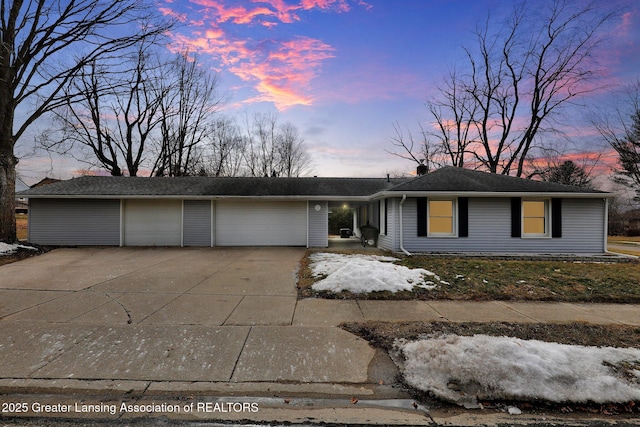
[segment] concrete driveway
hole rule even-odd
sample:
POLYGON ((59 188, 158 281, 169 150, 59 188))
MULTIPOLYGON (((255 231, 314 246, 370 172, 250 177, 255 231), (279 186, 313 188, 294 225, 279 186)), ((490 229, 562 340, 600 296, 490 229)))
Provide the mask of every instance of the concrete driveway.
POLYGON ((169 381, 176 390, 183 390, 186 382, 211 383, 207 387, 215 389, 222 383, 370 383, 368 369, 375 352, 365 341, 331 325, 293 323, 296 304, 295 272, 305 251, 301 248, 74 248, 56 250, 43 255, 0 267, 0 322, 3 332, 0 336, 0 385, 33 385, 33 381, 59 380, 110 381, 107 387, 132 387, 144 390, 167 386, 169 381))
POLYGON ((0 317, 7 321, 24 320, 65 323, 173 325, 282 325, 291 324, 296 298, 294 273, 304 250, 295 248, 231 248, 227 249, 151 248, 85 248, 81 249, 58 249, 47 254, 4 266, 0 270, 0 317), (260 310, 253 309, 256 300, 260 301, 260 310))
MULTIPOLYGON (((209 402, 213 399, 260 403, 259 413, 158 413, 150 416, 168 416, 180 420, 247 420, 304 423, 315 421, 363 424, 433 425, 433 417, 415 409, 405 390, 395 387, 397 370, 384 351, 373 349, 367 342, 336 327, 342 321, 383 320, 391 321, 414 320, 545 322, 583 321, 640 325, 640 307, 630 305, 502 302, 402 301, 296 299, 295 276, 304 248, 81 248, 61 249, 0 267, 0 391, 4 401, 59 404, 123 402, 159 403, 209 402)), ((146 417, 150 414, 103 414, 65 416, 111 421, 121 417, 146 417)), ((37 417, 54 415, 30 411, 0 416, 37 417)), ((442 423, 449 422, 450 414, 444 413, 442 423)))

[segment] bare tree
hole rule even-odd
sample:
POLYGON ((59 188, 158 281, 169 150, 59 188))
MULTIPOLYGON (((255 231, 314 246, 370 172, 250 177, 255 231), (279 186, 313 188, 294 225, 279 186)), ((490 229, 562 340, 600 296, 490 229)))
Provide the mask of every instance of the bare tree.
POLYGON ((241 172, 243 162, 245 146, 245 140, 242 136, 239 127, 233 119, 225 117, 218 117, 209 127, 209 132, 204 144, 204 152, 199 167, 205 175, 212 176, 238 176, 241 172))
POLYGON ((277 114, 255 114, 252 121, 245 117, 245 143, 244 157, 247 174, 251 176, 298 176, 308 170, 311 164, 306 147, 295 126, 289 123, 279 126, 277 114))
POLYGON ((395 147, 393 151, 385 150, 391 154, 414 162, 418 165, 424 166, 428 172, 446 165, 446 156, 444 147, 429 138, 429 134, 419 123, 419 131, 417 135, 411 131, 407 131, 406 136, 398 122, 393 124, 395 135, 389 138, 391 145, 395 147))
POLYGON ((165 68, 160 87, 160 124, 161 138, 159 143, 160 153, 153 169, 153 174, 158 175, 174 176, 193 175, 203 153, 201 146, 206 136, 208 123, 217 110, 221 100, 217 95, 216 90, 218 85, 216 76, 209 73, 201 67, 197 57, 192 56, 186 52, 177 56, 174 61, 165 68))
POLYGON ((63 106, 53 111, 56 120, 61 126, 60 132, 50 132, 43 140, 46 149, 69 153, 80 152, 85 156, 81 160, 105 169, 115 176, 126 174, 130 176, 137 176, 143 163, 150 160, 150 141, 152 133, 159 123, 162 116, 160 108, 164 95, 160 82, 161 66, 150 52, 153 44, 144 42, 138 44, 133 52, 128 56, 122 58, 117 62, 132 66, 131 70, 107 61, 100 65, 95 61, 88 66, 86 72, 73 79, 69 87, 63 91, 66 95, 63 106))
POLYGON ((591 84, 599 75, 592 56, 603 40, 602 29, 613 17, 612 13, 600 10, 597 2, 577 3, 566 0, 552 0, 548 2, 523 2, 516 4, 509 20, 505 22, 496 21, 491 16, 475 30, 475 46, 464 47, 467 66, 449 74, 445 84, 436 97, 428 103, 429 111, 439 130, 439 139, 453 165, 463 166, 469 163, 481 166, 492 173, 523 175, 526 163, 536 146, 536 141, 542 133, 558 127, 552 117, 564 107, 597 87, 591 84))
POLYGON ((278 116, 275 114, 255 114, 251 122, 245 115, 245 130, 247 143, 245 153, 245 163, 249 176, 278 176, 278 171, 276 147, 277 141, 277 126, 278 116))
POLYGON ((434 98, 427 102, 427 107, 434 122, 437 130, 429 134, 438 142, 447 158, 447 164, 457 167, 465 167, 467 155, 471 152, 470 147, 477 142, 477 136, 474 132, 474 127, 478 106, 475 96, 461 86, 456 71, 451 71, 440 91, 440 97, 434 98))
POLYGON ((594 120, 594 124, 605 141, 616 151, 621 169, 617 172, 623 177, 617 181, 636 187, 636 192, 640 197, 640 80, 638 80, 624 90, 624 101, 612 109, 612 117, 601 116, 594 120))
POLYGON ((280 166, 279 170, 282 176, 291 177, 297 177, 308 169, 311 165, 311 159, 305 146, 303 138, 299 134, 297 127, 290 123, 286 123, 279 127, 279 137, 277 143, 277 149, 280 166))
POLYGON ((477 106, 471 94, 465 91, 455 71, 452 71, 439 90, 437 95, 428 100, 426 104, 432 122, 428 130, 420 123, 417 136, 409 131, 406 138, 398 123, 394 124, 395 136, 391 138, 391 143, 397 150, 390 153, 400 157, 412 160, 418 164, 426 166, 427 172, 445 165, 460 167, 465 167, 467 158, 470 153, 470 147, 476 142, 475 123, 477 106))
POLYGON ((116 55, 124 48, 131 46, 153 34, 162 34, 169 26, 165 23, 160 23, 151 16, 152 10, 139 0, 77 0, 64 2, 44 0, 0 0, 0 240, 12 242, 16 240, 15 212, 15 168, 18 160, 15 154, 15 146, 30 126, 45 113, 60 105, 64 98, 63 90, 71 78, 98 58, 116 55), (28 104, 30 108, 24 113, 16 114, 18 108, 28 104), (139 22, 156 22, 155 26, 141 27, 139 22))

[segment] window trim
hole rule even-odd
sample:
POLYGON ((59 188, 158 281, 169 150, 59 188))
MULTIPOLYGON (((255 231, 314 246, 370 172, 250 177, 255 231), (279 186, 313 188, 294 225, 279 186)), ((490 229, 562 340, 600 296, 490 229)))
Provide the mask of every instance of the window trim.
POLYGON ((542 239, 551 238, 552 235, 551 230, 552 226, 551 221, 552 220, 551 213, 551 198, 521 198, 521 211, 520 215, 521 225, 521 238, 528 239, 542 239), (544 220, 545 228, 544 233, 525 233, 525 211, 524 206, 525 202, 544 202, 544 220))
POLYGON ((448 238, 458 238, 458 198, 427 198, 427 209, 426 213, 427 225, 427 237, 448 238), (431 229, 430 225, 431 217, 430 210, 431 212, 431 201, 435 202, 440 201, 450 201, 452 204, 452 233, 435 233, 430 231, 431 229))

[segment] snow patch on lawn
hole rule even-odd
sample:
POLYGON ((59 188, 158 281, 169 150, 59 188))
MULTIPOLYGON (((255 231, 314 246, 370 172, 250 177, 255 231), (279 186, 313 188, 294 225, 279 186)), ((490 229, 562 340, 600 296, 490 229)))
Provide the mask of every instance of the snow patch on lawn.
POLYGON ((621 403, 640 399, 640 350, 631 348, 592 347, 551 343, 534 340, 478 335, 471 337, 445 335, 408 342, 397 342, 396 347, 399 352, 396 358, 408 384, 423 391, 432 391, 437 397, 469 407, 477 407, 477 399, 497 400, 502 399, 532 400, 539 399, 555 402, 572 402, 621 403))
POLYGON ((316 291, 329 291, 333 292, 348 291, 355 293, 365 293, 377 291, 386 291, 395 292, 405 290, 410 291, 416 286, 427 289, 434 289, 437 285, 432 281, 425 282, 425 277, 432 277, 435 281, 440 281, 439 277, 430 271, 423 269, 412 269, 392 263, 398 258, 381 256, 356 254, 350 255, 320 252, 311 254, 310 258, 313 277, 324 277, 311 286, 316 291))
POLYGON ((4 255, 8 255, 16 252, 18 249, 37 250, 37 248, 32 247, 19 244, 10 244, 2 242, 0 242, 0 256, 4 255))

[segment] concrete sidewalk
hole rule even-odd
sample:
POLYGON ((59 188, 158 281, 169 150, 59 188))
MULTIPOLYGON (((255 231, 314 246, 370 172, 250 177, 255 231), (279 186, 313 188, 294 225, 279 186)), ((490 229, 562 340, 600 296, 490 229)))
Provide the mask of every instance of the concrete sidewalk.
MULTIPOLYGON (((348 419, 381 424, 431 424, 425 412, 412 407, 410 396, 396 384, 397 369, 385 353, 335 326, 348 320, 486 322, 491 321, 561 323, 578 321, 602 324, 640 325, 640 305, 499 302, 387 301, 297 299, 294 273, 305 250, 288 248, 167 249, 89 248, 57 250, 39 257, 0 267, 0 392, 3 401, 19 396, 32 402, 143 402, 210 401, 259 402, 260 413, 245 412, 160 414, 177 419, 208 420, 301 421, 313 416, 318 421, 349 423, 348 419), (351 401, 354 396, 359 402, 357 409, 351 401)), ((35 413, 30 405, 26 416, 55 416, 52 412, 35 413)), ((118 418, 146 415, 118 413, 118 418)), ((93 414, 73 414, 87 418, 93 414)), ((103 413, 104 420, 113 416, 103 413)))

